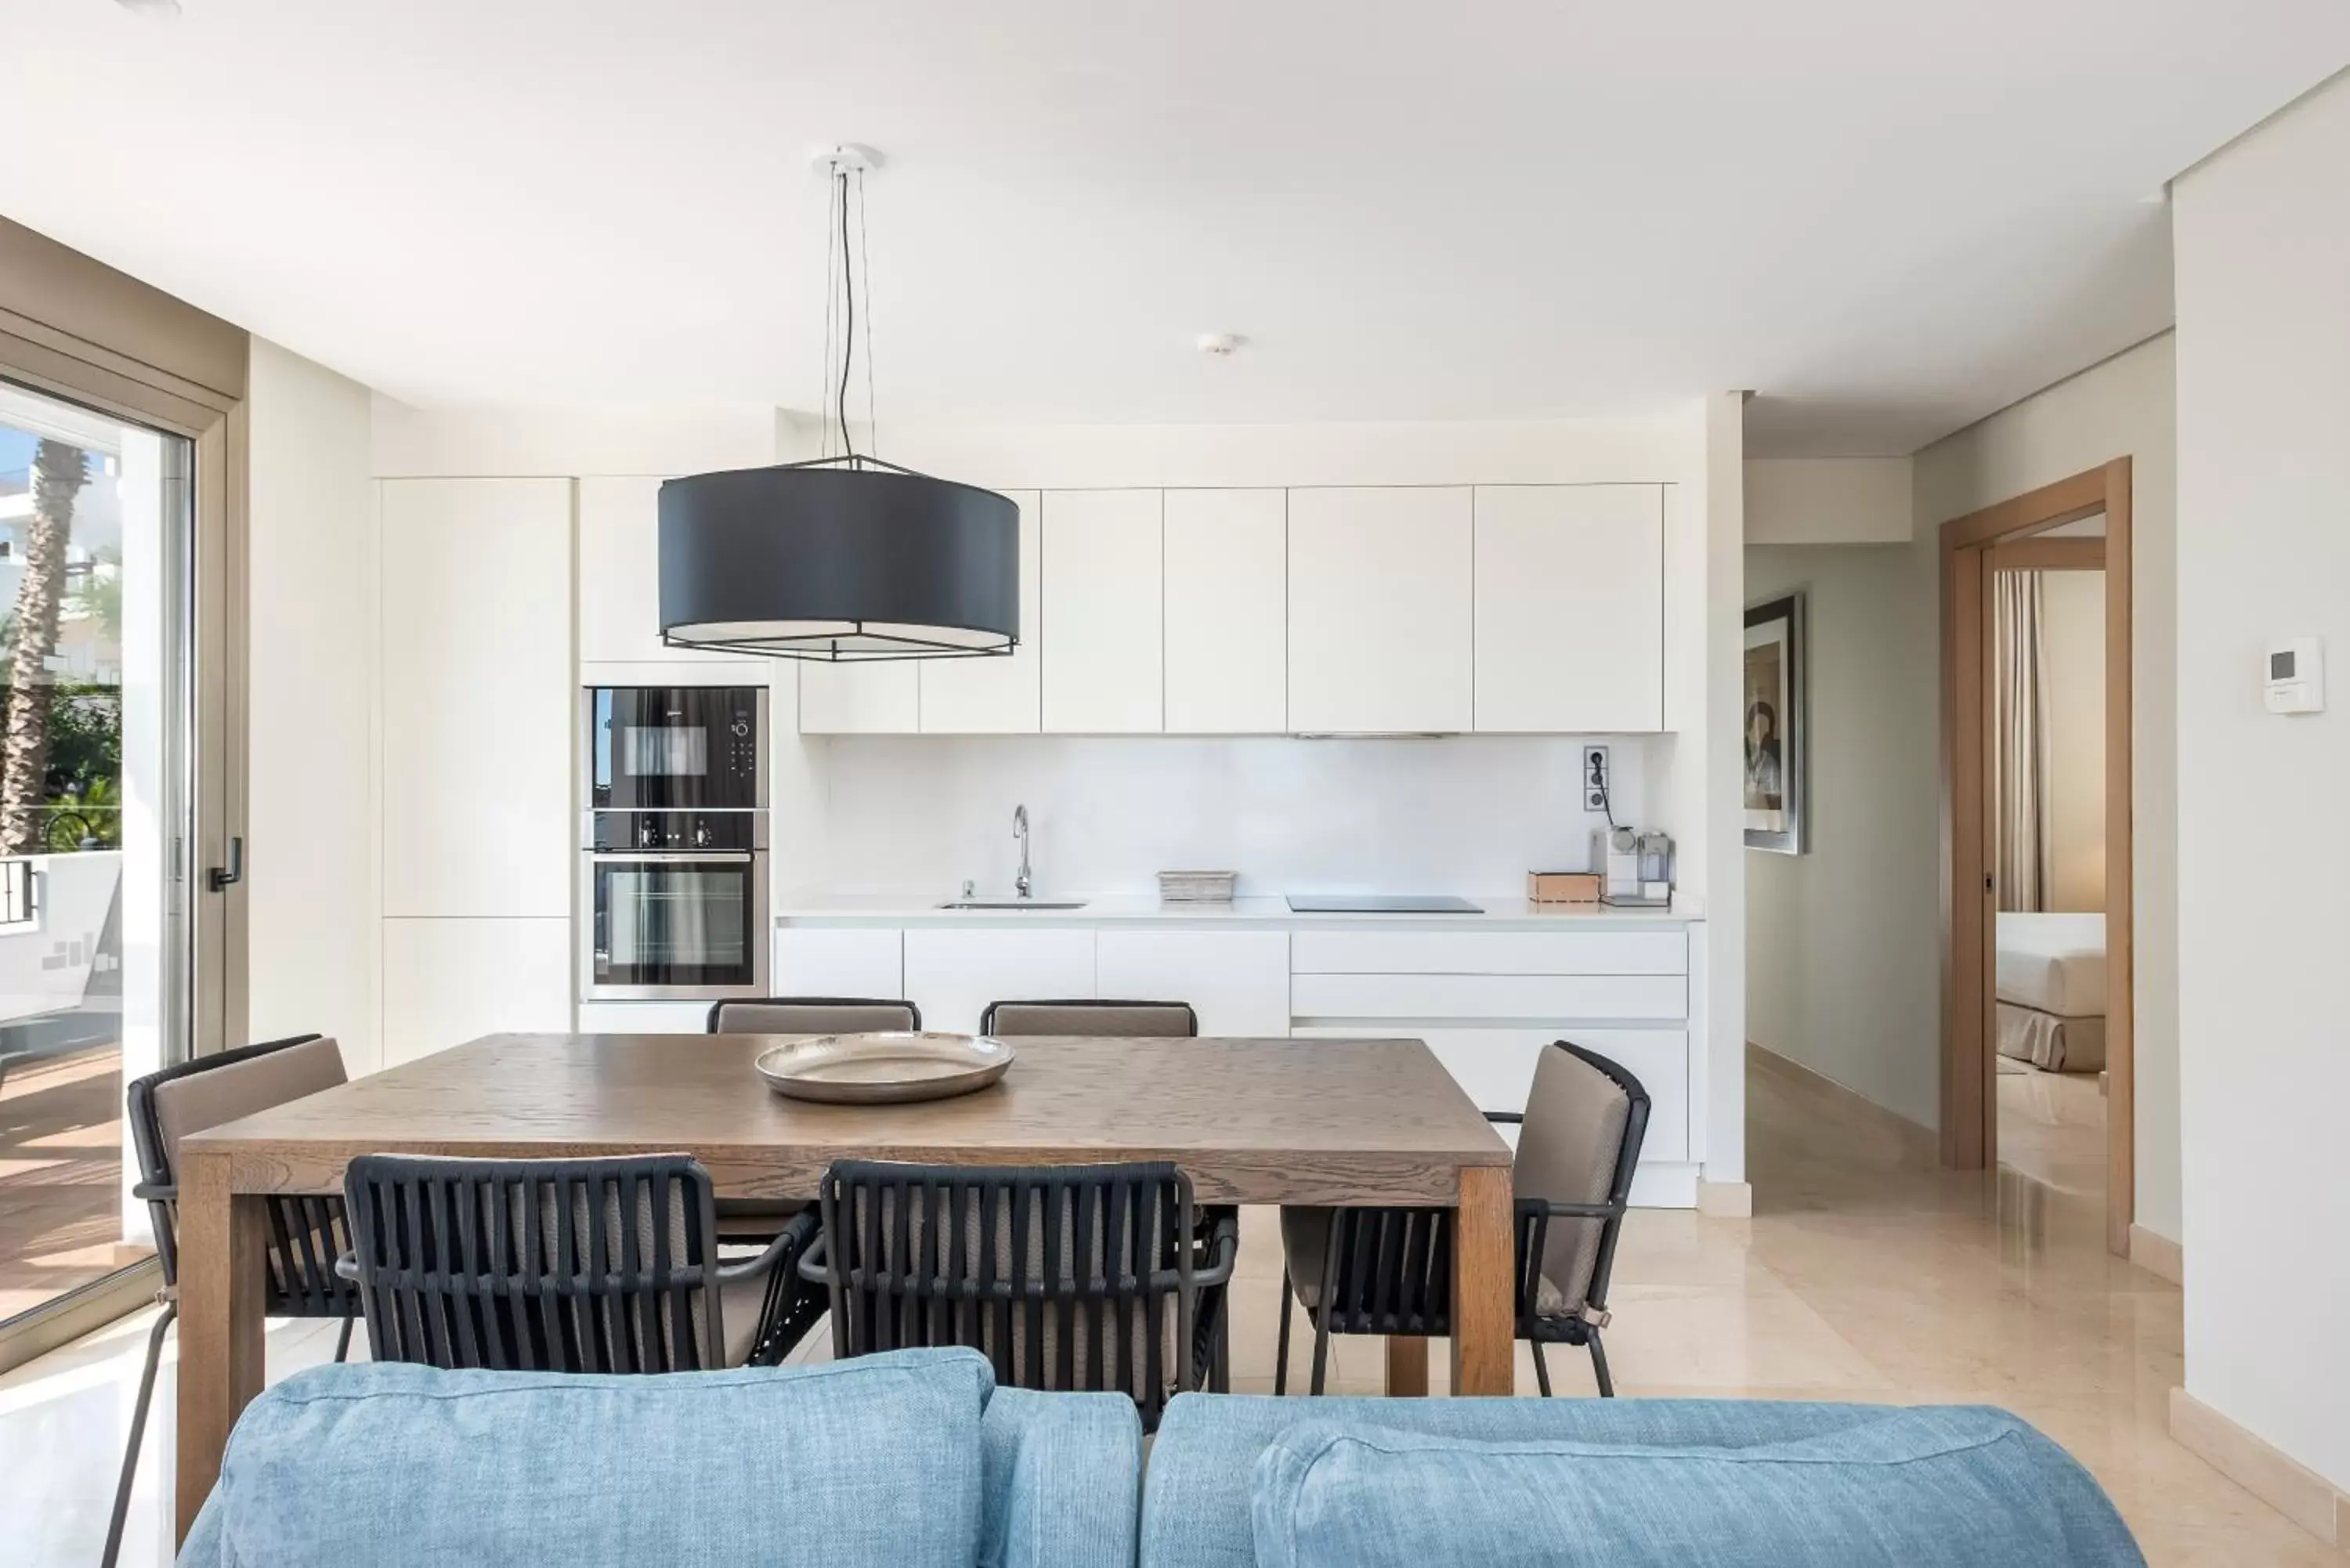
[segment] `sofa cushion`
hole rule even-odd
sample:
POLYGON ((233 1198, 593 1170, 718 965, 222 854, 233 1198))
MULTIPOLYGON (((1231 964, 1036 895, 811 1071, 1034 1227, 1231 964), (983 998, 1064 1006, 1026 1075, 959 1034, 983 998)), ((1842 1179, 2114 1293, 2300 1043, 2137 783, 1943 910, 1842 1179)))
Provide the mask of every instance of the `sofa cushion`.
POLYGON ((1257 1568, 1407 1568, 1440 1561, 1550 1568, 2003 1568, 2143 1563, 2126 1530, 2096 1484, 2062 1450, 2019 1418, 1987 1407, 1896 1408, 1812 1438, 1738 1447, 1694 1447, 1548 1438, 1484 1441, 1317 1421, 1294 1428, 1266 1449, 1253 1466, 1253 1527, 1257 1568))
POLYGON ((340 1365, 305 1371, 267 1390, 247 1408, 232 1435, 218 1483, 182 1563, 207 1568, 391 1568, 394 1564, 541 1565, 871 1564, 873 1568, 966 1568, 978 1560, 981 1535, 982 1413, 993 1384, 985 1358, 966 1350, 910 1351, 805 1369, 749 1369, 649 1376, 442 1371, 406 1365, 340 1365))
POLYGON ((1346 1397, 1314 1398, 1185 1394, 1170 1402, 1152 1448, 1145 1481, 1141 1527, 1140 1568, 1255 1568, 1252 1498, 1255 1461, 1283 1435, 1305 1423, 1329 1423, 1352 1430, 1373 1427, 1456 1438, 1492 1441, 1570 1439, 1596 1443, 1732 1450, 1817 1438, 1873 1425, 1887 1413, 1885 1407, 1780 1401, 1618 1399, 1397 1399, 1346 1397))

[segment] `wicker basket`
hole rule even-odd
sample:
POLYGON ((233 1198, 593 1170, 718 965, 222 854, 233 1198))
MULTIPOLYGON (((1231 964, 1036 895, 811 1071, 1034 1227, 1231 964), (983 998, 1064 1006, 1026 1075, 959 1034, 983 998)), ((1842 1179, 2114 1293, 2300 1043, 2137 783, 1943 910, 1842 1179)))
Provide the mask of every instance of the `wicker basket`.
POLYGON ((1161 899, 1170 902, 1231 902, 1233 897, 1237 873, 1227 871, 1161 871, 1158 876, 1161 899))

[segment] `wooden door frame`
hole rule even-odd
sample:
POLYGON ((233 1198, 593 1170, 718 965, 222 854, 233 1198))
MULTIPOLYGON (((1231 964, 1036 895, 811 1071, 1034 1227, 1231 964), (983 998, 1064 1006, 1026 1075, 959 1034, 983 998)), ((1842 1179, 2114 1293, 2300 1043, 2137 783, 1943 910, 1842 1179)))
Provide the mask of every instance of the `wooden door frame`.
POLYGON ((2025 538, 2101 514, 2107 530, 2100 545, 2106 577, 2106 833, 2107 1166, 2106 1238, 2109 1251, 2126 1257, 2135 1200, 2133 950, 2132 687, 2132 463, 2124 457, 1941 524, 1939 531, 1942 679, 1944 972, 1946 994, 1941 1046, 1941 1154, 1946 1166, 1981 1169, 1996 1161, 1997 1134, 1992 992, 1994 898, 1987 886, 1993 838, 1989 736, 1991 719, 1985 660, 1991 645, 1991 574, 1997 566, 2086 567, 2089 553, 2071 541, 2025 538))

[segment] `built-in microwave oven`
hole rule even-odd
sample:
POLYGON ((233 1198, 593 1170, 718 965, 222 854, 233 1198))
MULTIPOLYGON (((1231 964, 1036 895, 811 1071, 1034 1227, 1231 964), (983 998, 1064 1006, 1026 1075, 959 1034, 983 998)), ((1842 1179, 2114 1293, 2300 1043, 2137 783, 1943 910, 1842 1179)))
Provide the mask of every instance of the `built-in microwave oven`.
POLYGON ((768 692, 764 687, 589 688, 585 694, 589 810, 633 812, 758 810, 767 805, 762 762, 768 692))

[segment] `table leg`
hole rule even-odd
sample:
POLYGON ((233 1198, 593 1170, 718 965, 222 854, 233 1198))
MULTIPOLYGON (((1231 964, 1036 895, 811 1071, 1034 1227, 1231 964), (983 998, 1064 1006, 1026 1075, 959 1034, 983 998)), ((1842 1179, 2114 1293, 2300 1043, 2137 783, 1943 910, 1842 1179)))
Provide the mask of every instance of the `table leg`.
POLYGON ((1386 1339, 1386 1393, 1390 1397, 1426 1397, 1430 1386, 1430 1347, 1426 1337, 1390 1335, 1386 1339))
POLYGON ((230 1158, 190 1149, 181 1158, 178 1212, 179 1359, 175 1540, 182 1542, 218 1476, 225 1442, 241 1411, 264 1387, 265 1226, 265 1199, 230 1191, 230 1158))
POLYGON ((1455 1227, 1451 1386, 1455 1395, 1509 1395, 1513 1393, 1514 1349, 1513 1200, 1512 1172, 1508 1167, 1468 1167, 1460 1172, 1460 1199, 1455 1227))

